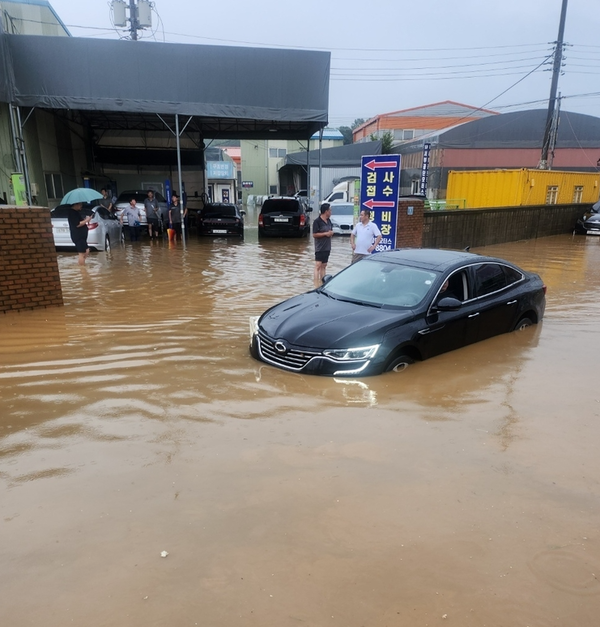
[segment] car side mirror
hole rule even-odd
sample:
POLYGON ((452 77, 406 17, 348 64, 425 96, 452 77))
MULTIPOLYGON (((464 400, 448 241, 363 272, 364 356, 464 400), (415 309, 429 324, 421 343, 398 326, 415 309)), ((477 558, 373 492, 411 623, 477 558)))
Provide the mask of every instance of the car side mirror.
POLYGON ((462 307, 462 303, 457 299, 453 297, 446 297, 441 299, 437 304, 436 302, 435 308, 440 311, 454 311, 458 310, 462 307))
POLYGON ((324 285, 330 281, 333 277, 333 275, 327 274, 329 275, 325 275, 322 280, 322 284, 324 285))
POLYGON ((240 214, 243 216, 247 215, 246 214, 246 211, 244 210, 240 210, 240 214))
POLYGON ((307 213, 310 213, 314 210, 310 207, 307 207, 306 210, 307 213))

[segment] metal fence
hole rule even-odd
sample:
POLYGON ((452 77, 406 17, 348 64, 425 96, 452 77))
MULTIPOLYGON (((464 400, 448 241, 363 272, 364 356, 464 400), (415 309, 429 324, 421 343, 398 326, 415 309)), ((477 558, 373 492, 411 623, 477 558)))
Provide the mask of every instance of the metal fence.
POLYGON ((444 211, 425 211, 423 229, 423 247, 432 248, 446 248, 461 249, 468 246, 477 247, 527 239, 531 239, 571 232, 574 228, 576 221, 589 207, 581 204, 547 205, 444 211))

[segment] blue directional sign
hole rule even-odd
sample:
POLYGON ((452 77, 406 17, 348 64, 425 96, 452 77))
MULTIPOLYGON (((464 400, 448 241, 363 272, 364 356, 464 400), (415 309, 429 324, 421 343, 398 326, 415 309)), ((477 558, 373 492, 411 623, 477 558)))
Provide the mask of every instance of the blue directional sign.
POLYGON ((382 238, 375 251, 392 250, 396 247, 397 208, 399 190, 401 155, 385 155, 363 156, 361 164, 361 186, 360 209, 368 208, 371 212, 371 218, 379 228, 382 234, 382 238))

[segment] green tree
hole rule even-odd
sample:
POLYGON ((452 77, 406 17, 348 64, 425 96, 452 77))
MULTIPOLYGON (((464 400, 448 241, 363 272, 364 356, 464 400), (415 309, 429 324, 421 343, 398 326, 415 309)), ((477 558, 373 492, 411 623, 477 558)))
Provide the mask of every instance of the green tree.
POLYGON ((356 118, 350 127, 346 126, 340 126, 338 129, 344 137, 344 144, 353 144, 353 135, 352 131, 365 122, 364 118, 356 118))

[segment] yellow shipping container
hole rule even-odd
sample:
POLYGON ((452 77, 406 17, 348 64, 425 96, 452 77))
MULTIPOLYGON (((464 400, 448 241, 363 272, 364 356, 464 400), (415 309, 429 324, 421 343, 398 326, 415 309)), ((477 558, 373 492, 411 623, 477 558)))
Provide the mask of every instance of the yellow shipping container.
POLYGON ((599 186, 600 174, 596 172, 573 172, 550 170, 524 169, 456 171, 449 172, 446 198, 464 200, 466 209, 474 208, 582 203, 591 204, 598 200, 600 191, 599 186))

